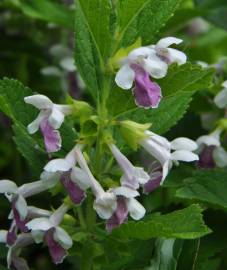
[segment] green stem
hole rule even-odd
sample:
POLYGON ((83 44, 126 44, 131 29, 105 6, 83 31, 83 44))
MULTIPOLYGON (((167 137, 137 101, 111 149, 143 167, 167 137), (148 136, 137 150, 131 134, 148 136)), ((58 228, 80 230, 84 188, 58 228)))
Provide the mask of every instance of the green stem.
POLYGON ((86 229, 87 225, 86 227, 86 224, 82 210, 82 209, 83 208, 80 207, 76 208, 77 215, 81 226, 83 229, 86 229))

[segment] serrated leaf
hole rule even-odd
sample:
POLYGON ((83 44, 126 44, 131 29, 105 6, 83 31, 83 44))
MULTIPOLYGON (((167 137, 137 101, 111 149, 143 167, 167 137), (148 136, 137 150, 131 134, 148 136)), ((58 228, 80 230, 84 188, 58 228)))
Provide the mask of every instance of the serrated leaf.
POLYGON ((139 239, 143 240, 148 239, 155 237, 176 238, 187 239, 192 239, 200 237, 207 234, 211 232, 209 228, 204 224, 202 217, 202 208, 198 205, 195 204, 181 210, 175 211, 171 213, 163 215, 155 215, 146 221, 142 221, 134 222, 136 221, 131 221, 126 224, 121 225, 121 227, 113 231, 112 235, 121 238, 132 238, 139 239))
POLYGON ((215 170, 210 170, 200 171, 196 172, 194 176, 191 177, 184 180, 184 186, 176 191, 176 195, 178 198, 194 200, 208 203, 216 207, 220 207, 226 209, 227 209, 227 199, 226 195, 227 185, 227 169, 217 169, 215 170))
POLYGON ((102 73, 104 69, 105 62, 109 52, 111 46, 110 23, 110 6, 108 0, 78 0, 77 5, 75 23, 76 36, 75 49, 75 61, 77 65, 79 71, 84 81, 93 97, 96 97, 98 92, 102 89, 102 85, 103 77, 102 73))
POLYGON ((34 175, 39 176, 43 168, 47 162, 48 161, 47 156, 44 150, 43 150, 35 139, 29 135, 25 127, 17 123, 13 125, 13 130, 15 135, 13 138, 16 144, 18 149, 22 155, 28 162, 31 167, 33 176, 34 175))
POLYGON ((131 44, 141 35, 144 44, 150 43, 153 39, 155 35, 173 14, 181 0, 162 0, 164 1, 156 0, 119 0, 117 7, 117 23, 118 27, 117 38, 118 44, 121 46, 126 47, 131 44))
POLYGON ((15 5, 20 9, 21 9, 24 14, 30 17, 57 24, 64 26, 71 29, 74 29, 74 10, 71 10, 65 6, 48 0, 20 0, 20 2, 15 2, 15 5))

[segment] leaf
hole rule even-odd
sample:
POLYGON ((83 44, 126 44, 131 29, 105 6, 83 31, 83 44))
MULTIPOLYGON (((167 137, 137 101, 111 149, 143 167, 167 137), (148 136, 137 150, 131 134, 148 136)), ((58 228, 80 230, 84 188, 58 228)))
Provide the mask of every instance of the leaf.
POLYGON ((134 222, 136 221, 131 221, 126 224, 121 225, 121 227, 113 231, 112 235, 123 239, 131 238, 145 240, 154 237, 178 238, 187 239, 192 239, 200 237, 207 234, 211 232, 209 228, 205 225, 202 219, 202 208, 198 205, 195 204, 181 210, 175 211, 171 213, 163 215, 155 215, 150 217, 149 220, 134 222))
POLYGON ((24 97, 32 94, 32 90, 27 87, 26 87, 21 83, 16 80, 5 78, 2 80, 0 80, 0 110, 2 110, 7 116, 13 120, 13 121, 22 123, 23 125, 27 125, 35 118, 36 114, 37 114, 35 109, 24 102, 24 97))
POLYGON ((184 180, 184 186, 176 191, 176 196, 179 198, 186 199, 195 200, 208 203, 215 207, 219 207, 227 209, 227 196, 226 198, 227 183, 226 179, 227 175, 227 169, 217 169, 215 170, 204 170, 196 172, 193 176, 184 180))
POLYGON ((147 123, 152 123, 152 131, 159 133, 165 133, 181 119, 187 110, 188 106, 192 99, 193 94, 197 91, 205 89, 211 85, 213 74, 213 69, 203 69, 197 65, 192 65, 189 63, 185 63, 187 64, 181 66, 173 65, 171 66, 167 75, 164 79, 158 81, 159 85, 161 86, 164 98, 162 99, 158 108, 154 109, 145 110, 140 108, 133 109, 127 114, 130 119, 138 122, 147 123))
POLYGON ((182 249, 183 241, 184 240, 174 239, 170 239, 160 238, 156 240, 156 245, 154 258, 151 261, 151 266, 144 269, 147 270, 176 270, 177 268, 177 261, 182 249))
POLYGON ((117 21, 118 29, 116 37, 118 45, 116 49, 122 46, 126 47, 131 44, 141 35, 144 44, 150 43, 153 39, 155 35, 164 25, 173 14, 181 0, 136 0, 119 0, 117 6, 117 21))
POLYGON ((15 135, 13 138, 16 144, 18 149, 22 155, 28 162, 31 167, 32 171, 32 175, 39 176, 44 167, 48 160, 47 156, 44 150, 43 150, 35 139, 29 135, 25 127, 17 123, 13 125, 13 130, 15 135))
POLYGON ((64 26, 73 30, 74 28, 74 11, 69 9, 65 6, 49 0, 20 0, 19 2, 15 2, 15 5, 20 9, 21 9, 24 14, 33 18, 38 19, 49 22, 64 26))

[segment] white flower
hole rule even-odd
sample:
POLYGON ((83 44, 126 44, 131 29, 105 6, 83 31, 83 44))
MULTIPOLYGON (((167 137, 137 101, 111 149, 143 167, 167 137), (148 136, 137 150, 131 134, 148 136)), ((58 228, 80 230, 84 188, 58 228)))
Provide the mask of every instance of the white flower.
POLYGON ((146 130, 146 135, 148 135, 148 138, 143 139, 140 143, 144 148, 147 151, 156 159, 159 161, 162 167, 162 184, 174 162, 182 161, 189 162, 194 161, 199 159, 197 155, 192 152, 197 149, 197 144, 193 141, 187 138, 178 138, 170 142, 165 138, 154 133, 146 130), (174 150, 173 152, 170 150, 174 150))
POLYGON ((121 67, 117 73, 115 78, 115 82, 116 82, 118 86, 124 89, 131 89, 136 76, 136 70, 133 65, 139 66, 145 70, 151 77, 159 79, 165 77, 168 69, 168 65, 175 62, 181 65, 185 63, 187 59, 186 55, 182 52, 178 50, 168 47, 173 44, 178 44, 182 42, 182 40, 177 38, 172 37, 168 37, 160 40, 156 45, 152 45, 147 47, 142 47, 132 50, 128 55, 128 56, 121 61, 121 67))
POLYGON ((214 103, 215 103, 217 107, 222 108, 227 108, 227 81, 224 81, 222 85, 225 88, 223 89, 216 95, 214 99, 214 103))

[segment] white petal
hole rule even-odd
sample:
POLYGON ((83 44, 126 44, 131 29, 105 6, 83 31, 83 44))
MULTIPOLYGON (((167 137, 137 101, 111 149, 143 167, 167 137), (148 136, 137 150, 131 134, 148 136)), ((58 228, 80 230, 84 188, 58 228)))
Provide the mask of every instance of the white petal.
POLYGON ((45 182, 45 185, 49 188, 51 188, 55 186, 58 182, 60 178, 60 173, 56 172, 53 173, 53 172, 44 171, 44 173, 43 171, 40 177, 41 180, 45 182))
POLYGON ((70 237, 67 232, 60 227, 56 227, 55 229, 54 236, 54 240, 60 244, 64 249, 68 249, 72 247, 73 243, 71 238, 70 237))
POLYGON ((190 139, 182 137, 181 137, 174 139, 171 143, 171 149, 176 150, 183 150, 181 149, 186 150, 193 151, 197 149, 198 147, 197 143, 190 139))
POLYGON ((130 63, 136 62, 141 59, 146 58, 152 53, 152 49, 148 47, 142 47, 135 49, 130 52, 128 56, 128 59, 130 63))
POLYGON ((133 167, 135 168, 134 170, 134 174, 139 184, 143 184, 147 183, 150 179, 150 176, 145 171, 142 167, 133 167))
POLYGON ((78 184, 81 189, 85 190, 89 188, 90 186, 90 181, 87 175, 81 168, 77 167, 73 167, 72 169, 71 178, 72 181, 78 184))
POLYGON ((18 189, 17 185, 13 182, 9 180, 0 180, 0 193, 17 193, 18 189))
POLYGON ((53 227, 53 225, 49 220, 48 218, 43 218, 44 217, 40 218, 36 218, 30 221, 25 225, 31 230, 46 231, 53 227))
POLYGON ((172 48, 168 48, 168 56, 170 63, 177 63, 178 65, 182 65, 186 63, 187 59, 187 56, 182 52, 178 50, 172 48))
POLYGON ((213 157, 218 167, 222 168, 227 166, 227 153, 224 148, 220 147, 216 147, 213 152, 213 157))
POLYGON ((48 119, 49 122, 51 126, 55 129, 59 129, 61 126, 64 120, 64 116, 65 117, 63 113, 58 109, 57 109, 54 105, 51 113, 48 119))
POLYGON ((131 198, 127 200, 127 205, 130 215, 134 220, 138 220, 143 218, 146 212, 145 208, 135 199, 133 198, 131 198))
POLYGON ((222 108, 223 108, 227 107, 227 89, 224 89, 218 93, 215 97, 214 99, 214 103, 215 103, 217 107, 222 108))
POLYGON ((27 103, 32 105, 41 110, 42 109, 51 109, 53 105, 53 103, 47 96, 43 95, 31 95, 33 96, 28 96, 24 98, 24 101, 27 103))
POLYGON ((38 217, 51 217, 49 216, 53 213, 50 211, 46 210, 32 206, 29 206, 28 209, 28 213, 29 217, 35 218, 38 217))
POLYGON ((19 195, 17 200, 16 201, 15 206, 17 210, 18 211, 20 216, 22 220, 25 220, 26 216, 27 218, 28 211, 28 207, 25 199, 20 195, 19 195))
POLYGON ((64 69, 69 72, 72 72, 76 70, 75 64, 74 63, 74 59, 71 57, 67 57, 63 58, 60 62, 60 66, 64 69))
POLYGON ((174 152, 171 155, 172 160, 179 161, 177 160, 182 161, 189 162, 197 160, 199 160, 199 159, 198 155, 195 154, 189 151, 185 150, 178 150, 174 152))
POLYGON ((44 232, 40 230, 35 230, 31 231, 32 236, 36 244, 42 243, 43 242, 44 232))
POLYGON ((6 240, 8 231, 4 230, 0 230, 0 243, 6 243, 6 240))
POLYGON ((56 172, 61 171, 59 172, 63 171, 61 172, 69 171, 71 169, 72 165, 64 159, 54 159, 47 163, 45 167, 44 168, 45 171, 53 173, 56 172))
POLYGON ((150 131, 146 131, 145 134, 147 134, 150 138, 150 139, 166 149, 171 149, 171 143, 164 137, 154 133, 150 131))
POLYGON ((167 73, 168 67, 168 65, 163 61, 154 53, 151 53, 153 54, 149 56, 149 58, 143 60, 142 63, 143 68, 149 73, 151 77, 158 79, 165 77, 167 73))
POLYGON ((127 198, 131 198, 139 196, 139 192, 135 190, 124 186, 119 186, 121 187, 117 187, 110 190, 117 196, 123 196, 127 198))
POLYGON ((216 136, 212 136, 212 134, 208 135, 205 135, 198 138, 197 141, 196 141, 199 146, 203 144, 207 145, 208 146, 214 145, 215 146, 220 146, 220 141, 217 137, 216 139, 216 136))
POLYGON ((49 113, 50 112, 45 111, 41 111, 38 115, 36 119, 27 126, 28 133, 30 134, 34 134, 39 128, 41 122, 47 117, 48 117, 49 113))
POLYGON ((183 40, 173 37, 167 37, 165 38, 164 38, 158 41, 158 44, 157 42, 156 47, 161 48, 166 48, 174 44, 178 44, 177 45, 181 43, 182 43, 183 40))
POLYGON ((223 82, 222 85, 224 88, 227 88, 227 80, 223 82))
POLYGON ((62 72, 58 67, 54 66, 48 66, 43 68, 42 68, 40 72, 42 75, 47 76, 55 76, 60 77, 62 74, 62 72))
POLYGON ((105 219, 109 219, 112 215, 116 209, 117 207, 116 197, 113 193, 107 192, 106 192, 101 196, 97 197, 95 201, 93 206, 97 213, 100 217, 100 218, 105 219))
POLYGON ((115 79, 116 84, 120 87, 124 89, 128 89, 132 88, 133 83, 135 76, 135 72, 130 67, 128 64, 126 64, 122 66, 117 73, 115 79))
POLYGON ((162 185, 169 172, 169 170, 170 170, 172 166, 172 162, 169 160, 165 162, 162 167, 162 179, 160 185, 162 185))

